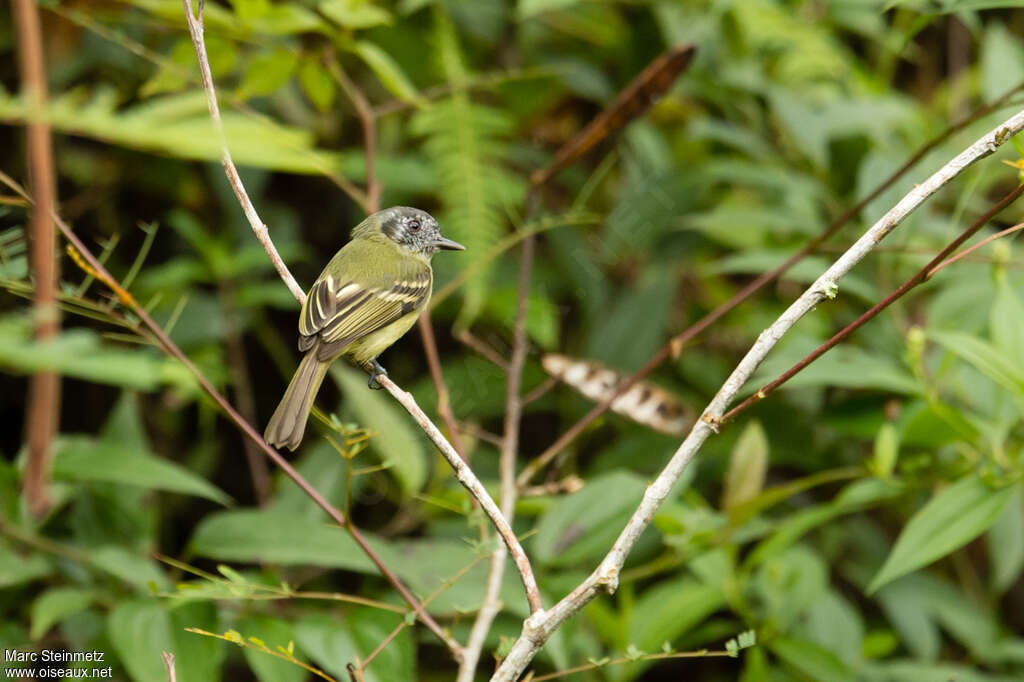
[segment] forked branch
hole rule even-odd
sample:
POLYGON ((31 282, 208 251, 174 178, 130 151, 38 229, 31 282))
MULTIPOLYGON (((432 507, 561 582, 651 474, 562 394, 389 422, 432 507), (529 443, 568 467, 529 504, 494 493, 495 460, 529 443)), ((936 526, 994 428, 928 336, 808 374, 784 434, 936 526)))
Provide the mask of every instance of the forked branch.
POLYGON ((937 191, 975 162, 990 155, 1024 127, 1024 111, 1020 111, 983 136, 915 187, 873 225, 822 274, 779 318, 760 334, 757 340, 727 379, 660 474, 647 488, 638 507, 605 557, 591 575, 576 588, 547 611, 533 614, 525 621, 521 634, 492 678, 492 682, 515 682, 539 650, 559 627, 603 591, 612 592, 617 588, 621 569, 627 557, 674 485, 708 438, 718 430, 722 417, 729 405, 771 350, 801 318, 819 304, 835 296, 839 281, 912 212, 937 191))

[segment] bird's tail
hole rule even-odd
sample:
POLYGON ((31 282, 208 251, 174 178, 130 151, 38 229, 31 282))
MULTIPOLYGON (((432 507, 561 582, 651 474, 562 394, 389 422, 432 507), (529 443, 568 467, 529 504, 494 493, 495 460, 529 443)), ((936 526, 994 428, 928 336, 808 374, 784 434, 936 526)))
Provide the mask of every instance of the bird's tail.
POLYGON ((275 447, 285 447, 294 451, 301 442, 312 405, 331 362, 318 360, 315 347, 305 355, 291 380, 279 405, 269 421, 264 434, 266 442, 275 447))

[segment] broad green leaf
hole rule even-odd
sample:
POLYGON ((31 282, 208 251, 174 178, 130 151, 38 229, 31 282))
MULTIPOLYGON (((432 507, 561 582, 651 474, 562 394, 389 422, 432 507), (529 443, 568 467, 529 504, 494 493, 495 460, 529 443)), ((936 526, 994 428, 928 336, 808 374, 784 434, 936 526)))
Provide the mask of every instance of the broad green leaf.
POLYGON ((1010 499, 1014 490, 1011 486, 996 490, 985 484, 977 474, 971 474, 952 484, 937 494, 909 520, 888 557, 868 588, 871 594, 887 583, 931 563, 959 548, 989 528, 996 520, 1010 499))
MULTIPOLYGON (((366 678, 365 682, 413 682, 417 679, 416 668, 416 655, 411 631, 407 628, 397 637, 379 654, 380 660, 376 660, 366 671, 372 674, 366 678)), ((403 621, 400 615, 373 609, 356 609, 349 614, 348 622, 355 643, 359 651, 371 651, 403 621)))
POLYGON ((189 376, 186 382, 183 376, 172 368, 176 363, 148 348, 130 348, 101 343, 97 334, 85 329, 71 329, 47 341, 37 341, 32 338, 30 325, 27 319, 8 316, 0 320, 0 365, 20 373, 51 371, 83 380, 148 391, 154 390, 171 381, 188 389, 194 387, 189 376))
MULTIPOLYGON (((290 642, 295 642, 294 625, 289 621, 264 615, 254 615, 240 621, 235 628, 245 639, 255 638, 274 651, 278 651, 278 647, 288 648, 290 642)), ((260 682, 305 682, 310 675, 301 667, 294 662, 283 660, 264 652, 247 647, 243 649, 244 656, 252 671, 260 682)), ((304 660, 304 653, 297 649, 294 654, 297 659, 304 660)))
POLYGON ((430 441, 415 427, 415 423, 394 400, 383 391, 367 389, 366 374, 341 363, 334 363, 329 373, 337 383, 344 398, 346 410, 351 411, 354 419, 361 427, 370 430, 371 436, 368 451, 377 455, 383 465, 389 467, 405 493, 416 493, 426 481, 428 460, 427 448, 430 441))
POLYGON ((951 331, 928 331, 928 337, 973 366, 990 379, 1018 396, 1024 396, 1024 372, 1014 358, 992 344, 969 334, 951 331))
POLYGON ((223 505, 230 505, 231 499, 224 492, 204 479, 177 464, 131 448, 123 447, 113 442, 98 440, 83 436, 61 436, 56 443, 53 473, 55 478, 64 480, 129 484, 148 489, 180 493, 202 497, 223 505))
POLYGON ((386 52, 379 45, 367 40, 359 40, 353 46, 353 50, 374 72, 383 85, 393 94, 401 99, 419 106, 425 106, 426 102, 406 75, 399 64, 386 52))
MULTIPOLYGON (((219 138, 209 117, 205 96, 201 91, 148 99, 145 103, 122 108, 102 89, 91 94, 77 90, 69 93, 52 95, 45 117, 57 130, 131 149, 185 159, 217 161, 221 154, 219 138)), ((276 123, 264 117, 255 117, 225 109, 222 114, 225 133, 235 162, 240 165, 311 175, 327 173, 342 174, 358 181, 366 177, 363 154, 343 154, 315 148, 312 131, 276 123)), ((383 155, 378 159, 377 170, 381 183, 401 185, 407 192, 435 191, 438 183, 422 160, 406 153, 401 157, 383 155)), ((0 121, 20 124, 28 120, 28 109, 20 98, 9 96, 0 89, 0 121)), ((176 17, 180 17, 182 7, 176 7, 176 17)))
POLYGON ((298 64, 298 56, 294 51, 282 48, 270 51, 258 53, 249 63, 240 85, 235 95, 242 100, 255 96, 269 95, 277 90, 290 79, 298 64))
POLYGON ((732 450, 722 498, 722 509, 729 510, 752 499, 762 492, 768 465, 769 447, 767 436, 760 422, 755 419, 750 421, 744 429, 732 450))
POLYGON ((90 548, 88 554, 89 560, 92 565, 113 575, 124 582, 133 586, 141 592, 150 592, 151 586, 155 585, 160 589, 167 589, 170 583, 155 561, 143 552, 134 552, 117 545, 109 545, 90 548))
POLYGON ((581 0, 519 0, 517 6, 517 14, 520 20, 526 19, 538 14, 545 12, 564 9, 580 4, 581 0))
MULTIPOLYGON (((786 383, 782 390, 809 387, 838 387, 908 394, 917 394, 920 390, 920 384, 904 367, 889 356, 853 346, 840 346, 832 349, 786 383)), ((753 391, 779 375, 817 345, 808 339, 788 344, 783 352, 769 356, 745 387, 744 391, 753 391)))
POLYGON ((370 0, 325 0, 319 3, 318 8, 323 14, 343 27, 351 29, 363 29, 381 25, 391 24, 393 19, 389 11, 377 5, 370 0))
POLYGON ((45 634, 55 624, 60 622, 65 618, 86 608, 92 603, 96 596, 94 590, 70 587, 60 587, 48 590, 40 595, 33 603, 31 609, 31 625, 30 636, 32 640, 37 640, 45 634))
MULTIPOLYGON (((348 676, 346 666, 356 660, 360 653, 353 639, 349 624, 349 612, 344 619, 324 614, 310 614, 294 623, 294 638, 297 645, 304 651, 308 653, 314 664, 341 681, 348 676)), ((364 672, 364 679, 368 682, 376 677, 373 665, 364 672)))
POLYGON ((1003 675, 978 671, 977 666, 949 663, 939 663, 897 659, 880 662, 871 662, 860 668, 861 679, 882 682, 935 682, 939 680, 961 682, 1018 682, 1018 677, 1011 675, 1003 675))
POLYGON ((271 35, 288 35, 312 32, 331 33, 330 29, 320 16, 308 8, 295 3, 279 4, 272 4, 267 11, 247 22, 250 27, 256 32, 271 35))
POLYGON ((212 602, 189 602, 177 604, 170 602, 174 605, 169 612, 171 631, 173 642, 171 651, 175 654, 177 678, 183 682, 190 680, 202 680, 206 682, 220 682, 222 663, 229 645, 217 639, 197 635, 186 631, 188 627, 197 628, 208 631, 218 631, 221 615, 212 602))
POLYGON ((298 80, 308 98, 320 112, 324 112, 329 110, 335 98, 336 88, 333 80, 330 75, 317 61, 311 59, 303 61, 298 73, 298 80))
MULTIPOLYGON (((240 510, 210 514, 199 524, 190 542, 191 550, 197 554, 225 561, 272 563, 287 565, 313 565, 345 569, 365 573, 376 573, 376 568, 345 530, 339 527, 310 521, 303 516, 270 511, 240 510)), ((371 540, 377 550, 382 543, 371 540)))
POLYGON ((832 653, 847 665, 855 666, 861 659, 865 633, 864 620, 857 608, 835 590, 830 590, 811 605, 806 614, 806 621, 802 629, 804 637, 832 653))
POLYGON ((994 22, 985 27, 984 36, 981 42, 980 67, 982 94, 986 101, 994 100, 1024 80, 1024 53, 1019 36, 1014 36, 1002 23, 994 22))
POLYGON ((665 581, 639 595, 633 605, 628 632, 629 642, 643 651, 651 652, 659 650, 663 642, 672 642, 726 604, 721 589, 693 580, 685 578, 665 581))
POLYGON ((767 644, 772 652, 788 665, 794 668, 804 675, 811 679, 822 682, 852 682, 855 678, 852 670, 831 651, 809 640, 786 637, 781 637, 767 644))
POLYGON ((1013 288, 1004 274, 999 278, 990 316, 990 326, 992 339, 997 348, 1005 355, 1013 360, 1018 367, 1024 366, 1024 307, 1018 294, 1013 288))
POLYGON ((114 607, 107 618, 107 633, 124 667, 134 682, 156 682, 166 679, 166 672, 160 655, 161 651, 174 651, 174 640, 171 622, 165 603, 152 599, 140 599, 121 602, 114 607))
POLYGON ((629 472, 618 471, 589 481, 581 491, 558 500, 542 517, 532 544, 535 561, 554 566, 563 566, 591 559, 605 554, 631 512, 636 508, 645 487, 643 479, 629 472))
POLYGON ((50 574, 53 568, 49 559, 41 554, 33 553, 23 555, 20 551, 16 552, 5 540, 0 539, 0 588, 7 588, 38 579, 50 574))
POLYGON ((994 590, 998 593, 1002 593, 1011 587, 1021 576, 1024 566, 1024 493, 1020 484, 1013 487, 1013 491, 1006 505, 989 530, 987 536, 987 541, 990 570, 990 580, 994 590))

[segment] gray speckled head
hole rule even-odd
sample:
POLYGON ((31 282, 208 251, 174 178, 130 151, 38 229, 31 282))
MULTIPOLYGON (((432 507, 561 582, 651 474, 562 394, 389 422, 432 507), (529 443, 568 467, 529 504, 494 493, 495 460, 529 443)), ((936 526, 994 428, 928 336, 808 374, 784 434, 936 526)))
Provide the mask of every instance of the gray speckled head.
POLYGON ((463 246, 442 236, 438 223, 430 214, 417 208, 396 206, 378 212, 372 215, 354 231, 354 236, 360 231, 368 233, 376 228, 380 233, 401 246, 415 253, 430 257, 441 249, 464 250, 463 246))

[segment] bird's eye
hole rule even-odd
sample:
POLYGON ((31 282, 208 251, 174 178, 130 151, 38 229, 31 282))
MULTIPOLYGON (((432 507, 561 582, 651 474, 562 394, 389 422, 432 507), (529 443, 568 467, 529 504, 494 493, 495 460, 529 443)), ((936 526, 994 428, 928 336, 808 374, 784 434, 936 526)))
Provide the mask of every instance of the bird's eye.
POLYGON ((419 220, 414 219, 408 222, 408 228, 413 231, 419 231, 421 224, 419 220))

